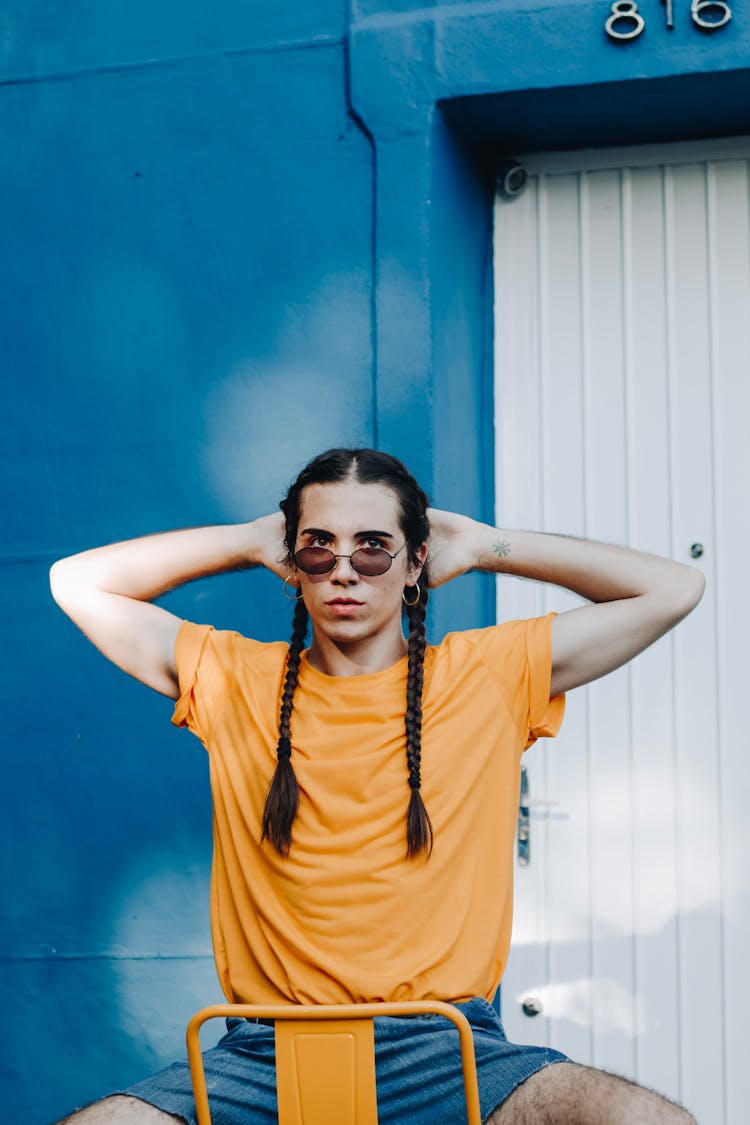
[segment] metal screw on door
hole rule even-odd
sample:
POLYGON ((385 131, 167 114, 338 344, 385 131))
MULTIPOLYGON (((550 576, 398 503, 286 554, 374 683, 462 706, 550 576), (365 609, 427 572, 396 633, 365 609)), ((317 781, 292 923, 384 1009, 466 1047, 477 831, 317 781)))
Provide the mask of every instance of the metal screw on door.
POLYGON ((690 554, 693 559, 697 559, 703 556, 704 551, 704 547, 702 543, 695 542, 691 545, 690 550, 690 554))
POLYGON ((542 1012, 542 1003, 537 997, 529 996, 522 1001, 522 1009, 525 1015, 529 1017, 533 1017, 536 1016, 542 1012))

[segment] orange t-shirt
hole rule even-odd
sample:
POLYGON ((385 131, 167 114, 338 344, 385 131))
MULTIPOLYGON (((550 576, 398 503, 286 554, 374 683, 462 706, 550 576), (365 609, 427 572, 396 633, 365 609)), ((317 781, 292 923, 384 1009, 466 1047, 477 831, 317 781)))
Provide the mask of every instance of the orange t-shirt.
POLYGON ((565 698, 549 700, 552 616, 451 634, 426 650, 421 763, 422 795, 434 829, 432 856, 406 859, 406 813, 410 794, 405 749, 406 657, 382 672, 354 677, 330 677, 312 668, 303 652, 291 721, 293 764, 301 793, 289 856, 283 860, 267 841, 260 845, 262 812, 276 760, 279 709, 287 649, 285 642, 263 644, 237 634, 187 622, 180 627, 175 652, 181 692, 172 721, 195 732, 209 752, 214 821, 211 920, 215 958, 224 994, 233 1002, 330 1003, 492 997, 504 969, 511 932, 514 834, 517 814, 521 753, 539 736, 556 734, 562 720, 565 698))

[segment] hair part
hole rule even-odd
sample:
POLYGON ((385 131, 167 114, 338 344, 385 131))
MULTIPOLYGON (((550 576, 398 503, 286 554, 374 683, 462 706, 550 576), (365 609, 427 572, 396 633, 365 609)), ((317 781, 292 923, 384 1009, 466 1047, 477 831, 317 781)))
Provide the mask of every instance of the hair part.
MULTIPOLYGON (((409 623, 405 725, 407 770, 410 795, 407 812, 407 858, 413 858, 424 852, 431 854, 433 843, 432 825, 421 795, 421 732, 426 638, 425 623, 428 594, 427 568, 420 558, 420 548, 429 536, 428 497, 402 463, 390 455, 377 450, 336 448, 318 455, 300 473, 279 505, 286 519, 285 542, 287 563, 291 565, 300 521, 302 494, 307 486, 353 480, 361 484, 378 483, 393 490, 399 506, 399 522, 406 541, 409 562, 414 566, 422 564, 419 596, 415 603, 403 607, 409 623)), ((299 600, 295 608, 293 632, 287 656, 287 666, 280 707, 277 765, 269 789, 263 814, 261 842, 267 838, 280 856, 288 855, 292 840, 292 827, 299 806, 299 790, 291 759, 291 714, 309 616, 303 601, 299 600)))

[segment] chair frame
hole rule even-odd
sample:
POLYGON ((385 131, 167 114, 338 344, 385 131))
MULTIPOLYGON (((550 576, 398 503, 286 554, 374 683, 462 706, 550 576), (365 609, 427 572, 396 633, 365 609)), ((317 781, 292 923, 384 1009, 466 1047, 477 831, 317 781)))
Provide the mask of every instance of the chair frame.
MULTIPOLYGON (((274 1020, 277 1048, 277 1091, 284 1090, 279 1107, 279 1125, 288 1121, 301 1120, 301 1115, 296 1117, 292 1103, 300 1105, 297 1089, 298 1076, 285 1060, 288 1052, 279 1052, 279 1045, 293 1037, 296 1023, 303 1020, 305 1034, 330 1034, 329 1021, 338 1021, 343 1034, 359 1035, 356 1025, 369 1021, 369 1029, 363 1029, 373 1043, 373 1019, 379 1016, 412 1016, 418 1014, 435 1014, 449 1019, 457 1028, 459 1033, 468 1125, 481 1125, 481 1118, 473 1038, 468 1019, 453 1005, 439 1001, 401 1002, 339 1005, 317 1005, 217 1004, 206 1007, 195 1014, 189 1022, 186 1035, 188 1058, 193 1086, 198 1125, 211 1125, 211 1121, 199 1035, 201 1026, 212 1018, 252 1018, 274 1020), (354 1021, 348 1028, 343 1021, 354 1021)), ((364 1117, 370 1121, 377 1121, 377 1112, 374 1100, 375 1082, 374 1052, 370 1050, 366 1065, 365 1085, 369 1084, 369 1090, 365 1090, 365 1101, 371 1093, 375 1116, 364 1117)))

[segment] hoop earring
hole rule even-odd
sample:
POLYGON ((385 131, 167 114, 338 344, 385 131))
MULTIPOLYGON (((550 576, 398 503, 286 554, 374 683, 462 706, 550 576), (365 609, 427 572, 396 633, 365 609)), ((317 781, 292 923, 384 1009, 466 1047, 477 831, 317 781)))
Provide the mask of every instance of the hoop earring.
MULTIPOLYGON (((287 600, 292 600, 297 601, 302 599, 303 595, 301 591, 295 595, 290 595, 287 591, 287 584, 290 580, 289 576, 284 578, 283 583, 282 590, 287 600)), ((291 587, 294 589, 296 587, 291 587)))
POLYGON ((416 606, 419 602, 421 597, 421 593, 420 588, 418 582, 417 582, 414 587, 416 591, 416 599, 412 601, 408 601, 405 596, 405 589, 402 595, 402 599, 404 603, 407 607, 411 607, 416 606))

